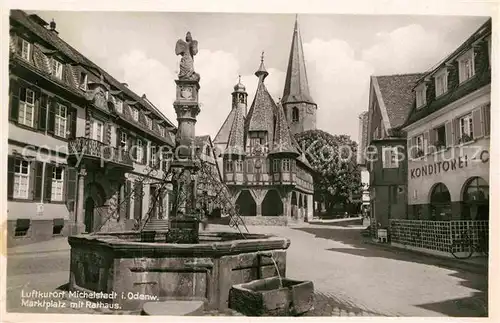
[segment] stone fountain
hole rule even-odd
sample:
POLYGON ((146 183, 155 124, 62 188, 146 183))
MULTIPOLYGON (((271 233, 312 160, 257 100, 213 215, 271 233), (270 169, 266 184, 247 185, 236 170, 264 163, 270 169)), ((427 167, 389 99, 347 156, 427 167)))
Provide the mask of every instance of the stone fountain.
MULTIPOLYGON (((164 181, 172 184, 174 199, 169 221, 169 228, 164 232, 129 231, 125 232, 104 232, 91 235, 70 236, 71 255, 69 289, 75 295, 83 296, 90 300, 106 304, 111 308, 129 311, 140 311, 145 302, 172 300, 202 300, 206 310, 228 310, 230 290, 234 286, 244 284, 278 276, 286 277, 286 251, 291 243, 287 238, 238 232, 199 232, 195 185, 199 166, 193 153, 196 119, 200 110, 198 99, 200 76, 194 71, 193 59, 197 52, 197 43, 188 32, 185 40, 178 40, 175 51, 181 57, 179 77, 175 80, 177 88, 174 106, 177 116, 176 153, 170 169, 171 179, 164 181)), ((274 286, 267 284, 267 290, 274 286)), ((281 294, 285 286, 280 286, 281 294)), ((235 299, 233 303, 242 303, 235 299)))

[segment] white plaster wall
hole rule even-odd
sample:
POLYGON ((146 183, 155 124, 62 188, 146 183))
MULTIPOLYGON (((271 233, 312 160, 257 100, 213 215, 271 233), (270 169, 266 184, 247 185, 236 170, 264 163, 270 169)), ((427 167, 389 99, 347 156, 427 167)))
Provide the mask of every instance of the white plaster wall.
MULTIPOLYGON (((489 182, 489 169, 490 165, 489 161, 484 162, 479 159, 481 151, 486 150, 489 155, 490 140, 489 136, 476 139, 475 141, 466 145, 456 145, 444 151, 428 155, 418 159, 408 159, 408 204, 424 204, 429 203, 430 196, 430 192, 434 185, 440 182, 446 185, 451 194, 451 201, 461 201, 462 190, 465 183, 472 177, 478 176, 489 182), (460 158, 465 158, 467 155, 467 167, 464 162, 462 169, 458 167, 458 160, 456 170, 449 169, 446 173, 443 169, 437 174, 427 175, 416 178, 412 176, 411 170, 422 166, 460 158)), ((490 89, 487 85, 464 98, 457 101, 442 109, 437 111, 426 119, 415 123, 406 129, 408 138, 411 138, 470 112, 483 105, 490 102, 490 89)))

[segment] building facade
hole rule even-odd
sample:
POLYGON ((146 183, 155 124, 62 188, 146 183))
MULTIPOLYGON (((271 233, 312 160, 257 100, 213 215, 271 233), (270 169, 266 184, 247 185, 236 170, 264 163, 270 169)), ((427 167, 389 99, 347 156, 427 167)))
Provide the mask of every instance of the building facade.
POLYGON ((133 228, 149 211, 156 216, 168 216, 168 189, 159 185, 169 164, 168 152, 174 145, 174 126, 144 95, 138 96, 125 84, 118 81, 65 42, 59 36, 53 21, 49 24, 36 14, 29 15, 19 10, 12 10, 10 19, 9 106, 8 153, 8 244, 15 245, 48 239, 58 236, 100 230, 121 230, 133 228), (150 210, 153 197, 158 198, 155 210, 150 210))
POLYGON ((388 228, 390 219, 406 218, 407 190, 407 180, 406 137, 401 128, 408 116, 414 103, 413 87, 421 76, 420 74, 408 74, 404 75, 372 76, 370 84, 368 117, 367 146, 364 150, 364 158, 369 172, 370 204, 371 223, 375 224, 372 228, 388 228))
POLYGON ((485 24, 440 64, 420 79, 415 86, 416 104, 404 128, 408 135, 409 158, 408 167, 408 219, 444 221, 449 220, 489 220, 489 175, 491 64, 491 20, 485 24))
POLYGON ((306 221, 313 217, 313 180, 312 169, 295 139, 293 134, 316 128, 316 106, 309 94, 304 58, 297 20, 295 24, 283 98, 276 104, 265 86, 265 79, 268 74, 264 66, 263 57, 259 68, 255 73, 258 79, 257 91, 247 114, 247 104, 248 94, 244 85, 239 82, 234 88, 232 95, 232 109, 213 142, 219 151, 223 172, 223 180, 231 191, 234 201, 247 224, 276 224, 283 225, 294 222, 306 221))

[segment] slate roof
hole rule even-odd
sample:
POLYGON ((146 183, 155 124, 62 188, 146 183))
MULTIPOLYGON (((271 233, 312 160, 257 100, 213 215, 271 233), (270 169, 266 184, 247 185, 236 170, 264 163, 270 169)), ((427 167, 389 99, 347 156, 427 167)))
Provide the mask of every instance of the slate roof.
POLYGON ((226 119, 215 137, 214 142, 216 144, 227 144, 228 140, 229 140, 229 136, 234 119, 236 112, 234 108, 232 108, 226 119))
POLYGON ((228 141, 226 149, 225 154, 240 155, 245 155, 244 134, 244 129, 245 119, 244 114, 243 107, 237 106, 231 110, 235 111, 233 114, 234 116, 228 139, 228 141))
POLYGON ((260 79, 256 92, 255 96, 245 121, 245 135, 250 131, 267 131, 269 140, 271 143, 273 132, 273 126, 274 112, 276 104, 269 93, 262 79, 260 79))
MULTIPOLYGON (((380 104, 380 109, 385 109, 389 122, 390 128, 396 128, 402 126, 405 122, 414 104, 415 98, 415 92, 412 90, 417 82, 424 74, 420 73, 416 73, 412 74, 404 74, 380 76, 373 76, 372 79, 374 85, 380 89, 381 98, 378 100, 382 100, 383 104, 380 104)), ((383 110, 381 115, 384 115, 383 110)))
POLYGON ((305 102, 315 104, 310 94, 305 64, 304 51, 303 53, 302 42, 298 25, 298 21, 296 19, 293 33, 289 59, 282 101, 283 103, 300 102, 305 102))
POLYGON ((170 127, 176 127, 166 116, 140 96, 135 93, 97 65, 83 55, 63 40, 54 32, 46 28, 39 23, 40 18, 35 15, 29 15, 21 10, 11 10, 10 20, 19 24, 40 38, 45 44, 37 43, 34 47, 34 61, 38 68, 44 71, 48 70, 48 62, 44 63, 39 54, 47 54, 56 52, 60 52, 65 58, 69 60, 71 64, 66 64, 64 69, 70 72, 64 75, 64 81, 72 87, 74 92, 84 95, 84 92, 78 88, 76 76, 73 71, 74 67, 71 65, 80 65, 103 76, 104 80, 117 90, 124 93, 133 100, 152 112, 159 118, 165 120, 170 127), (53 48, 46 48, 47 45, 53 48))
POLYGON ((293 144, 293 137, 290 131, 289 125, 287 121, 281 104, 278 104, 275 109, 276 123, 275 122, 274 136, 273 143, 271 148, 269 154, 285 154, 298 156, 299 154, 296 148, 293 144))

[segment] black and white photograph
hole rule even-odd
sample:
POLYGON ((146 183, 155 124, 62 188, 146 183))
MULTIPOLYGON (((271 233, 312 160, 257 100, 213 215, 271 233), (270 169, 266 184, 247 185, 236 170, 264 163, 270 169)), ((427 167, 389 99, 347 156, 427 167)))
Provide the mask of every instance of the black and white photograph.
POLYGON ((2 259, 4 314, 14 321, 54 321, 48 314, 66 314, 67 321, 76 314, 87 314, 86 319, 121 316, 157 316, 160 322, 167 316, 232 317, 446 317, 492 318, 496 312, 492 300, 494 254, 489 254, 489 244, 497 245, 494 192, 498 150, 494 147, 495 113, 491 103, 498 104, 498 2, 425 1, 412 12, 409 1, 359 1, 359 12, 353 0, 343 12, 339 2, 311 2, 311 8, 281 1, 268 4, 207 1, 163 7, 124 1, 75 3, 48 0, 19 5, 12 1, 2 6, 2 49, 3 157, 2 259))

